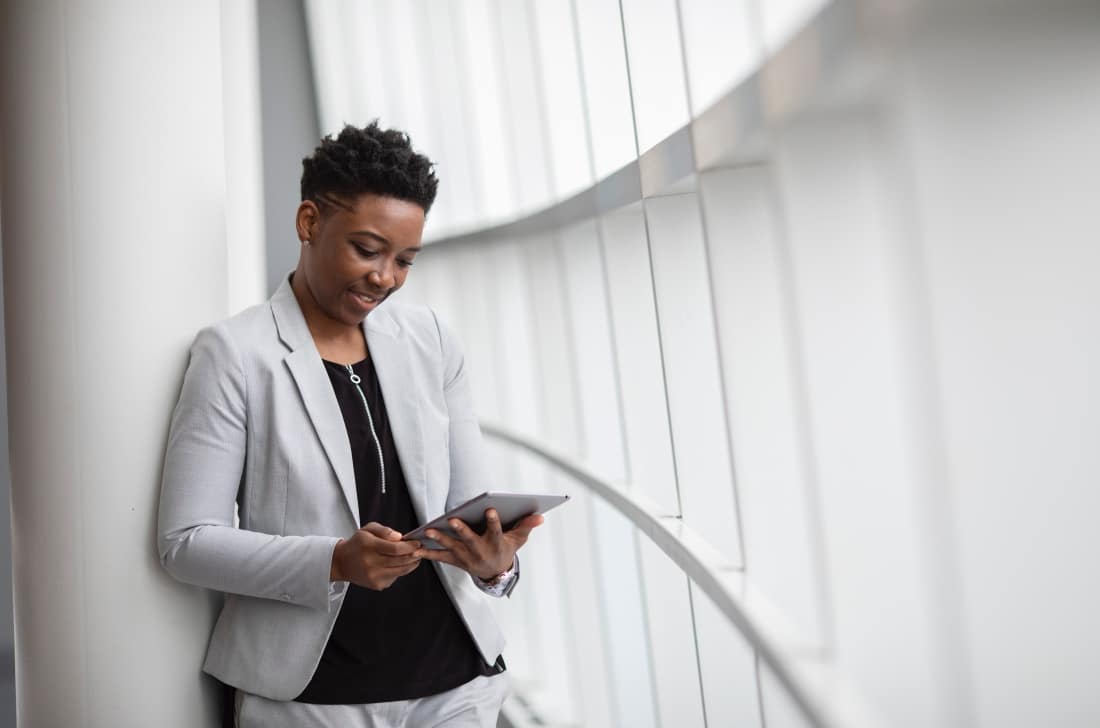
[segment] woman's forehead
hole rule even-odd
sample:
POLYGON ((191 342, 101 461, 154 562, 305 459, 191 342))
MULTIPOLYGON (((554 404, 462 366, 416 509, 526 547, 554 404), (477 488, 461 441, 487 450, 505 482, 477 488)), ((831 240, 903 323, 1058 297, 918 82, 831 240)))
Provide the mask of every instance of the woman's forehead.
POLYGON ((371 194, 363 194, 350 201, 345 200, 343 204, 329 209, 329 222, 333 229, 348 235, 360 232, 375 237, 381 237, 392 244, 419 245, 424 223, 424 211, 417 203, 393 197, 371 194))

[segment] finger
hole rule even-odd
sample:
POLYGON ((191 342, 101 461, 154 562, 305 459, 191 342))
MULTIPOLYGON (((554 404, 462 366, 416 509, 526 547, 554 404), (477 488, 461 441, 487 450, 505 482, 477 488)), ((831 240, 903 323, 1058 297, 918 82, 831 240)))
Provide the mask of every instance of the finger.
POLYGON ((402 537, 401 533, 391 528, 379 523, 371 521, 361 530, 365 530, 376 537, 391 541, 400 541, 402 537))
POLYGON ((435 541, 445 549, 453 551, 460 548, 465 548, 465 544, 461 541, 443 532, 436 529, 431 529, 426 534, 427 537, 435 541))
POLYGON ((416 566, 420 561, 420 557, 413 552, 406 556, 389 556, 381 561, 377 562, 379 569, 405 569, 406 566, 416 566))
POLYGON ((474 535, 473 529, 466 525, 466 522, 457 518, 452 518, 451 520, 447 521, 454 532, 455 538, 461 541, 469 541, 474 535))
POLYGON ((360 530, 380 538, 384 538, 386 534, 390 529, 377 522, 371 521, 362 527, 360 530))
POLYGON ((371 581, 374 585, 367 587, 378 590, 383 590, 389 588, 398 579, 411 573, 417 567, 408 567, 399 569, 379 569, 374 572, 371 581))
POLYGON ((526 517, 515 526, 508 531, 506 535, 522 538, 525 541, 533 529, 544 523, 545 519, 540 515, 536 514, 531 516, 526 517))
POLYGON ((435 561, 458 566, 459 563, 454 552, 448 550, 426 549, 422 549, 419 553, 422 560, 429 561, 435 561))
POLYGON ((382 567, 379 571, 384 575, 388 576, 409 574, 417 568, 422 561, 418 558, 414 563, 399 565, 382 567))
POLYGON ((457 540, 465 544, 471 548, 475 548, 480 542, 482 537, 480 536, 464 522, 459 519, 452 519, 448 522, 454 532, 457 540))
POLYGON ((484 537, 493 543, 498 542, 503 532, 499 515, 496 509, 491 508, 486 510, 485 514, 486 518, 487 526, 486 532, 484 537))
POLYGON ((392 541, 377 538, 369 542, 369 548, 374 552, 386 556, 401 556, 414 553, 422 545, 417 541, 392 541))
POLYGON ((451 550, 455 551, 462 568, 466 568, 465 564, 472 564, 484 560, 488 554, 495 550, 496 544, 490 544, 488 540, 469 527, 466 523, 458 519, 452 519, 449 523, 456 534, 455 545, 451 550))
POLYGON ((416 551, 420 546, 420 541, 396 541, 380 537, 364 529, 361 533, 363 537, 363 550, 372 553, 387 556, 399 556, 409 554, 416 551))

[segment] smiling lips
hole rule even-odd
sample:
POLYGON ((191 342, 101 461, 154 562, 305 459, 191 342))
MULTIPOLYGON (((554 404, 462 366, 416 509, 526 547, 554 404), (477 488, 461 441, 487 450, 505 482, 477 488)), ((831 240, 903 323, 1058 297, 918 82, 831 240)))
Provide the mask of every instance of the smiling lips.
POLYGON ((356 298, 359 301, 365 305, 372 305, 378 303, 385 296, 381 294, 370 294, 354 290, 350 291, 356 298))

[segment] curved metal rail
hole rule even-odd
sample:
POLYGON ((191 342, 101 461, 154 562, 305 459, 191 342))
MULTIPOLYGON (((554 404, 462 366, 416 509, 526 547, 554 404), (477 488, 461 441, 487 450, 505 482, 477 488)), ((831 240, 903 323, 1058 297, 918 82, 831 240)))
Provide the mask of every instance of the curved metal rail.
POLYGON ((495 440, 524 450, 569 476, 605 501, 626 518, 670 558, 705 593, 752 647, 785 689, 809 723, 820 728, 870 728, 883 725, 849 683, 840 676, 828 651, 809 645, 747 581, 743 571, 732 564, 676 516, 662 515, 656 505, 641 496, 617 487, 570 458, 505 427, 483 421, 481 425, 484 434, 495 440))

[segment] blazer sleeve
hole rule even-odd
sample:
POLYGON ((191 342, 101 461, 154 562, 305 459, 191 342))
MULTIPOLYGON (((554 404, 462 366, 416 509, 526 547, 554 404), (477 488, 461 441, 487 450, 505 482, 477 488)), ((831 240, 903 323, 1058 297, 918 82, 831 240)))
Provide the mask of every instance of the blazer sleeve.
POLYGON ((219 591, 275 600, 328 610, 340 592, 329 583, 332 553, 338 538, 318 536, 280 536, 240 529, 234 525, 234 510, 248 453, 248 404, 247 383, 239 354, 222 324, 201 330, 193 344, 180 396, 172 417, 161 484, 157 536, 159 557, 166 570, 178 580, 219 591))

